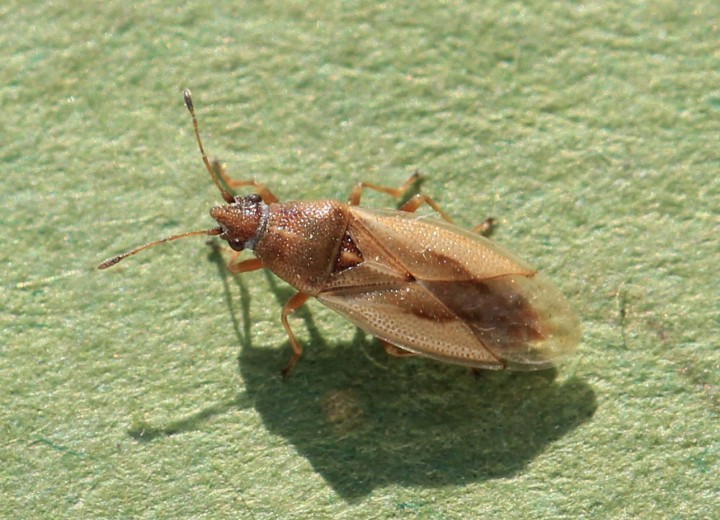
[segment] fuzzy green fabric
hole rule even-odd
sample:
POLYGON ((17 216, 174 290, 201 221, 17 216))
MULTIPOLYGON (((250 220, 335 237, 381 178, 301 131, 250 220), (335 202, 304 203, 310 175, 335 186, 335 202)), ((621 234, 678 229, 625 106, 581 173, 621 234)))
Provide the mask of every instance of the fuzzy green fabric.
MULTIPOLYGON (((210 2, 181 7, 174 2, 16 3, 3 7, 0 144, 2 301, 0 319, 0 518, 720 518, 720 357, 718 325, 720 321, 720 8, 716 1, 534 1, 524 2, 210 2), (576 357, 552 372, 469 374, 466 369, 426 360, 388 358, 378 343, 315 302, 290 319, 307 352, 286 382, 278 374, 291 355, 279 311, 293 290, 267 272, 229 275, 220 256, 197 237, 147 251, 107 271, 94 270, 101 260, 156 238, 214 225, 206 210, 221 199, 202 166, 181 92, 191 87, 209 155, 223 159, 235 178, 257 178, 283 199, 344 198, 360 180, 398 186, 417 168, 425 175, 423 190, 466 227, 493 215, 500 223, 494 237, 554 279, 582 317, 585 335, 576 357)), ((365 205, 392 208, 397 201, 369 192, 365 205)))

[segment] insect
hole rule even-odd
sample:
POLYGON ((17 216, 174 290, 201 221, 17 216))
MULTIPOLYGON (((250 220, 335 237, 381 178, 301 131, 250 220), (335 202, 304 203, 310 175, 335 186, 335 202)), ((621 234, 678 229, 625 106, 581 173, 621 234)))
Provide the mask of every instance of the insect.
POLYGON ((219 236, 236 252, 227 267, 235 274, 266 268, 298 290, 282 308, 281 319, 294 352, 282 374, 289 374, 304 352, 287 319, 312 296, 360 328, 376 336, 390 354, 401 356, 417 355, 471 367, 490 369, 536 370, 547 368, 573 351, 581 339, 579 319, 560 292, 548 280, 516 256, 477 233, 465 230, 453 224, 450 217, 427 195, 417 193, 396 211, 359 207, 362 191, 368 188, 400 198, 418 179, 417 173, 397 189, 362 182, 354 187, 347 203, 331 200, 281 202, 268 188, 254 180, 237 181, 229 178, 216 162, 212 167, 204 150, 190 92, 185 89, 184 100, 192 118, 195 135, 205 167, 226 203, 209 210, 218 226, 167 237, 106 260, 98 267, 103 270, 134 254, 159 244, 195 235, 219 236), (418 215, 414 212, 425 203, 435 210, 443 220, 418 215), (226 188, 253 186, 256 194, 233 196, 226 188), (254 250, 254 258, 239 260, 239 251, 254 250))

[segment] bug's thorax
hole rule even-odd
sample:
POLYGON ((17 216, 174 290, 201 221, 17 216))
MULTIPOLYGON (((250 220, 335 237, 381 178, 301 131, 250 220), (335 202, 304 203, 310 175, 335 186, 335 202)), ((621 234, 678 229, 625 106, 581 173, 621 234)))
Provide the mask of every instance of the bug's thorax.
POLYGON ((264 266, 302 292, 313 295, 322 290, 335 268, 337 258, 341 250, 348 225, 348 205, 334 200, 316 200, 314 201, 294 201, 270 204, 267 208, 267 222, 257 237, 254 249, 255 255, 262 260, 264 266))
POLYGON ((268 221, 268 205, 264 203, 259 195, 250 195, 243 197, 236 197, 234 202, 229 204, 212 208, 210 214, 218 223, 223 231, 219 236, 228 242, 229 246, 236 251, 241 251, 245 249, 254 249, 259 239, 263 236, 268 221))

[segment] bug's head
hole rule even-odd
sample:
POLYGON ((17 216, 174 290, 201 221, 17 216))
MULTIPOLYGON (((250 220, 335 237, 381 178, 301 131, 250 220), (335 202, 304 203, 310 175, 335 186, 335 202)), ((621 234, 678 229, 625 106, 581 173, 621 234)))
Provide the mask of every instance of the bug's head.
POLYGON ((204 150, 190 92, 187 88, 184 92, 185 103, 192 117, 195 136, 200 150, 203 162, 207 170, 227 205, 213 208, 210 213, 220 226, 205 230, 185 232, 139 246, 131 250, 108 259, 99 265, 98 269, 106 269, 126 258, 157 245, 192 236, 202 235, 219 236, 227 241, 232 249, 239 251, 247 248, 252 250, 264 230, 267 213, 267 206, 259 195, 251 195, 244 197, 234 197, 223 185, 218 174, 212 168, 204 150))
POLYGON ((210 214, 218 223, 223 232, 218 236, 226 241, 233 250, 240 251, 247 249, 254 249, 256 243, 263 231, 267 220, 268 208, 259 195, 253 194, 243 197, 236 197, 234 202, 221 206, 217 206, 211 209, 210 214))

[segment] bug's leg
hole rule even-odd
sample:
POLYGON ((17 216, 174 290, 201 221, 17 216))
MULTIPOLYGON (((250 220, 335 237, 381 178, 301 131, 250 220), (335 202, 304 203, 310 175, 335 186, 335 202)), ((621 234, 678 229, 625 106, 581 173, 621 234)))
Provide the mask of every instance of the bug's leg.
POLYGON ((401 197, 416 183, 421 179, 420 174, 416 170, 399 188, 392 188, 371 183, 362 182, 356 185, 353 189, 348 200, 350 205, 359 205, 363 189, 370 189, 388 194, 397 198, 401 197))
POLYGON ((427 204, 441 216, 446 221, 450 223, 454 223, 453 219, 448 214, 444 212, 434 200, 428 196, 423 194, 417 194, 400 207, 400 211, 415 212, 423 203, 427 204))
POLYGON ((483 376, 487 371, 481 369, 476 367, 469 367, 470 374, 476 379, 481 379, 483 376))
POLYGON ((409 351, 408 351, 386 341, 378 338, 378 340, 383 346, 387 354, 396 357, 402 357, 400 358, 409 357, 414 357, 418 355, 414 353, 409 351))
POLYGON ((282 371, 283 377, 287 377, 293 369, 302 354, 303 350, 291 328, 288 321, 288 316, 292 314, 307 301, 310 295, 302 292, 298 292, 289 300, 285 304, 282 309, 281 317, 282 323, 287 333, 294 352, 293 356, 288 364, 282 371))
POLYGON ((264 266, 261 260, 256 258, 250 258, 242 261, 238 260, 242 253, 231 249, 232 248, 218 244, 216 240, 211 240, 207 243, 218 253, 225 251, 231 255, 226 265, 227 269, 232 273, 237 274, 262 269, 264 266))
MULTIPOLYGON (((424 202, 430 206, 446 221, 450 223, 454 223, 453 219, 438 206, 437 203, 428 196, 423 194, 418 194, 402 206, 400 207, 400 211, 415 212, 424 202)), ((495 220, 491 216, 480 224, 473 227, 472 231, 483 236, 488 237, 493 233, 495 225, 495 220)))
POLYGON ((256 258, 252 258, 241 261, 237 261, 233 258, 228 262, 227 267, 230 272, 234 274, 238 274, 252 271, 260 269, 264 267, 262 260, 256 258))
POLYGON ((472 231, 486 237, 490 236, 493 232, 495 228, 496 224, 495 219, 490 217, 480 224, 473 227, 472 231))
MULTIPOLYGON (((371 183, 362 182, 354 187, 349 198, 349 205, 359 205, 363 189, 371 189, 385 193, 397 198, 401 197, 415 184, 421 179, 420 174, 416 171, 399 188, 392 188, 371 183)), ((424 202, 432 207, 444 220, 453 223, 452 218, 439 207, 429 196, 422 194, 417 194, 399 208, 401 211, 412 212, 416 211, 424 202)))
POLYGON ((253 186, 258 194, 262 197, 263 201, 267 204, 275 203, 280 200, 264 185, 253 179, 251 180, 236 180, 231 178, 227 172, 223 164, 216 160, 214 160, 212 164, 212 168, 228 187, 232 189, 244 186, 253 186))

